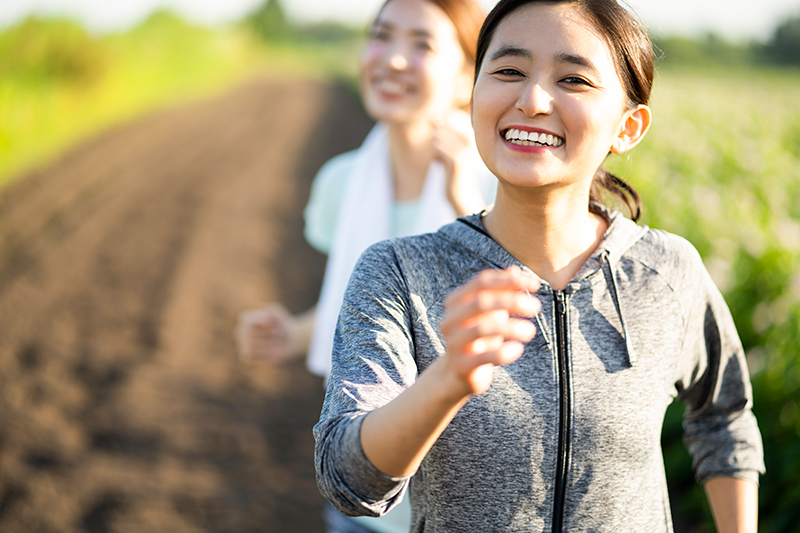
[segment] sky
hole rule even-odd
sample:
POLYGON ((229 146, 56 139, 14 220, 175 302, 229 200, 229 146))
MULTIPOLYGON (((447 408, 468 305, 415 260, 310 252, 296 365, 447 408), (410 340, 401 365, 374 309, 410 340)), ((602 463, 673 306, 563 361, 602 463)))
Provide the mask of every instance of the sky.
MULTIPOLYGON (((711 31, 732 40, 767 39, 779 22, 789 16, 800 15, 800 5, 794 0, 626 0, 652 32, 658 34, 700 35, 711 31)), ((196 22, 215 25, 239 19, 264 0, 0 0, 0 27, 6 27, 31 14, 67 15, 82 21, 91 29, 97 32, 123 30, 138 22, 158 7, 167 7, 196 22)), ((290 17, 298 21, 339 20, 352 23, 365 23, 377 10, 384 0, 281 0, 290 17)), ((488 11, 497 0, 478 0, 488 11)))

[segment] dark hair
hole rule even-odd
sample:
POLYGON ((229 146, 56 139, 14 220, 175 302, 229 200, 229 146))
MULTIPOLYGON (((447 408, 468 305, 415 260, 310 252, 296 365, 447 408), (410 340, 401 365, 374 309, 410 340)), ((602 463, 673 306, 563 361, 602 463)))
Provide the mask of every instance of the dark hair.
MULTIPOLYGON (((629 109, 649 103, 654 75, 654 57, 652 44, 645 30, 636 18, 615 0, 500 0, 486 18, 479 34, 476 53, 475 74, 476 78, 495 31, 500 22, 520 7, 533 3, 556 4, 575 4, 604 36, 612 53, 615 66, 625 92, 629 109)), ((642 204, 639 195, 628 183, 600 167, 594 177, 590 192, 590 210, 597 211, 593 204, 600 203, 605 190, 625 205, 634 221, 641 217, 642 204)))
MULTIPOLYGON (((445 13, 455 27, 457 38, 467 61, 468 65, 474 65, 476 61, 476 44, 482 23, 486 14, 476 0, 425 0, 441 9, 445 13)), ((392 0, 387 0, 381 10, 392 0)))

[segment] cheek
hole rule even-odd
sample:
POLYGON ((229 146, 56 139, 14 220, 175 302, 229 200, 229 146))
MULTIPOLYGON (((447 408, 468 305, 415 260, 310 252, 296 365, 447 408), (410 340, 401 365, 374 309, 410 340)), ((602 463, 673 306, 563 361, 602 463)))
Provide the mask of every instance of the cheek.
POLYGON ((440 92, 455 92, 455 87, 459 78, 460 70, 463 64, 463 60, 458 56, 452 53, 432 54, 422 51, 417 51, 409 55, 409 60, 411 67, 417 72, 421 73, 428 83, 438 88, 440 92))
POLYGON ((445 85, 447 76, 447 66, 435 58, 429 57, 420 53, 413 53, 408 59, 412 72, 418 73, 418 79, 427 87, 429 91, 437 89, 441 85, 445 85))
POLYGON ((575 139, 582 139, 588 142, 603 144, 609 136, 610 128, 613 118, 603 106, 593 105, 580 99, 568 100, 562 104, 560 115, 567 129, 568 134, 575 139))
POLYGON ((361 67, 363 71, 373 66, 381 60, 386 51, 387 46, 383 43, 377 42, 371 42, 366 45, 361 56, 361 67))
POLYGON ((494 160, 494 146, 496 142, 496 127, 497 121, 491 102, 487 101, 480 89, 477 87, 473 93, 472 106, 472 120, 475 137, 476 145, 481 156, 485 161, 489 162, 494 160))
POLYGON ((472 109, 475 126, 476 135, 479 134, 489 137, 493 137, 495 132, 495 127, 501 113, 500 108, 502 104, 503 94, 499 92, 494 88, 479 80, 473 89, 472 100, 472 109))

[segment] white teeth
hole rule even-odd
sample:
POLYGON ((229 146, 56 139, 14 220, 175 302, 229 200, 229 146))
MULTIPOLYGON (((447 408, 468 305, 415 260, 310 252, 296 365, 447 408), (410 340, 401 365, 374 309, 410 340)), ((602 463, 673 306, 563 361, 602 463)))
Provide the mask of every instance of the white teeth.
POLYGON ((523 131, 515 128, 506 131, 505 136, 506 140, 522 146, 531 146, 535 143, 542 145, 546 145, 556 147, 560 146, 564 144, 564 140, 560 137, 549 134, 523 131))
POLYGON ((384 80, 379 83, 379 89, 385 92, 389 93, 398 94, 402 92, 403 90, 402 86, 398 83, 388 80, 384 80))

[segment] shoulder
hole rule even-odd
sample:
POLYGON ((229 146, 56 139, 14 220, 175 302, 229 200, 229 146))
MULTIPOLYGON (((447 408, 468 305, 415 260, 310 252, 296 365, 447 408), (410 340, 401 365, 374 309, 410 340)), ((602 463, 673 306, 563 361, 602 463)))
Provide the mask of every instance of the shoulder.
POLYGON ((424 303, 428 304, 439 299, 480 271, 493 266, 489 261, 447 233, 447 229, 457 223, 453 222, 436 232, 393 239, 380 242, 369 247, 361 257, 353 276, 368 284, 384 284, 388 282, 397 285, 402 285, 403 289, 420 297, 424 303))
POLYGON ((447 250, 450 246, 449 242, 436 232, 424 234, 385 240, 372 245, 365 251, 359 262, 369 264, 382 264, 389 265, 400 271, 424 274, 432 264, 440 262, 447 254, 447 250))
POLYGON ((322 189, 339 188, 344 188, 344 185, 348 182, 353 170, 358 153, 358 149, 335 156, 326 162, 320 169, 314 179, 313 189, 324 188, 322 189))
POLYGON ((632 249, 631 253, 637 256, 639 260, 659 270, 665 270, 702 267, 702 261, 701 256, 693 244, 683 237, 663 230, 648 228, 638 243, 632 249))
POLYGON ((452 222, 442 227, 439 231, 381 241, 369 247, 365 253, 365 257, 380 258, 393 261, 401 269, 423 273, 435 271, 443 267, 453 271, 457 271, 471 268, 474 263, 483 261, 477 253, 449 235, 447 231, 450 227, 455 226, 458 222, 452 222))
POLYGON ((625 255, 657 273, 676 291, 683 292, 707 283, 712 283, 699 253, 695 247, 687 239, 663 230, 648 228, 640 240, 635 243, 625 255))
POLYGON ((352 175, 358 152, 357 150, 335 156, 323 165, 314 179, 311 189, 309 199, 304 211, 304 219, 305 223, 304 234, 307 241, 318 251, 322 253, 329 253, 333 241, 341 204, 350 179, 352 175))

